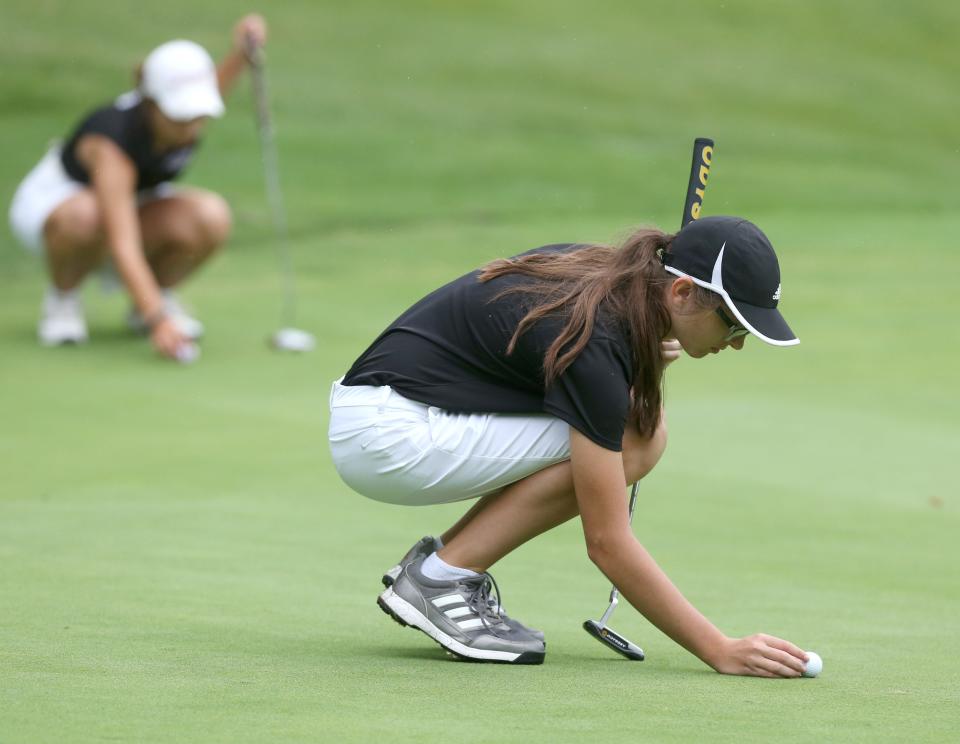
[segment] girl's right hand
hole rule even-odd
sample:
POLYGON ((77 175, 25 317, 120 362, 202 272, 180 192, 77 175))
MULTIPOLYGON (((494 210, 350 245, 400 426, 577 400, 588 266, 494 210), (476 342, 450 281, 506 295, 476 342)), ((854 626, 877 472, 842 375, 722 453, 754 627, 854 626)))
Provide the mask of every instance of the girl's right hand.
POLYGON ((681 356, 682 348, 679 342, 675 339, 666 339, 661 341, 661 353, 665 367, 677 360, 681 356))
POLYGON ((251 46, 258 49, 265 45, 267 37, 267 25, 264 17, 256 13, 251 13, 241 18, 235 25, 233 31, 233 44, 236 52, 245 54, 251 46))
POLYGON ((718 672, 724 674, 781 678, 798 677, 802 675, 807 659, 804 651, 788 641, 765 634, 756 634, 742 638, 727 638, 718 654, 708 662, 718 672))
POLYGON ((183 335, 170 317, 165 316, 156 322, 151 331, 150 336, 151 343, 158 353, 167 358, 174 360, 179 360, 182 350, 191 344, 190 339, 183 335))

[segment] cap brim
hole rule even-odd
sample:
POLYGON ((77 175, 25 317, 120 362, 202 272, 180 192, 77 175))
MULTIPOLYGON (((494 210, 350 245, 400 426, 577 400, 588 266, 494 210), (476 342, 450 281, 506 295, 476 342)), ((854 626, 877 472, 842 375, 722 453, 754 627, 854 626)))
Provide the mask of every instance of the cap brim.
POLYGON ((189 121, 201 117, 207 117, 218 118, 223 115, 225 108, 221 95, 215 85, 204 81, 191 85, 181 86, 156 102, 163 114, 171 120, 181 122, 189 121))
POLYGON ((740 322, 754 335, 769 344, 777 346, 790 346, 800 344, 799 340, 793 332, 777 308, 769 308, 756 306, 740 301, 734 300, 727 295, 725 298, 727 306, 732 310, 740 322))
POLYGON ((769 344, 777 346, 791 346, 799 344, 799 340, 788 325, 778 309, 757 306, 741 301, 736 301, 720 286, 696 278, 670 265, 664 265, 665 269, 676 276, 689 278, 696 284, 720 295, 726 305, 740 322, 754 335, 769 344))

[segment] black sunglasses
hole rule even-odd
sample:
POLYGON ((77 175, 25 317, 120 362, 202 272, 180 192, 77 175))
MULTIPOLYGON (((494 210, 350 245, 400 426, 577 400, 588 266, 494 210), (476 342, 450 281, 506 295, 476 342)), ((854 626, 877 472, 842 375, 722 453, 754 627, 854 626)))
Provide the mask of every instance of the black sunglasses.
POLYGON ((736 339, 744 337, 751 332, 738 322, 730 318, 725 311, 723 306, 716 307, 716 313, 727 327, 729 331, 723 340, 723 343, 729 343, 736 339))

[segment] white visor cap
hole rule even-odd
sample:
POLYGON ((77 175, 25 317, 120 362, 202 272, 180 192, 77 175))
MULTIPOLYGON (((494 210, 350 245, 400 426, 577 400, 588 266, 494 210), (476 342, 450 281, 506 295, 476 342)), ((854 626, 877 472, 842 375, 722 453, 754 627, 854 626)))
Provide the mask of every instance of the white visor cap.
POLYGON ((184 122, 203 116, 218 118, 224 113, 225 108, 219 89, 216 66, 208 53, 198 44, 185 40, 174 40, 159 46, 148 55, 142 66, 141 92, 144 96, 153 100, 165 116, 173 121, 184 122))

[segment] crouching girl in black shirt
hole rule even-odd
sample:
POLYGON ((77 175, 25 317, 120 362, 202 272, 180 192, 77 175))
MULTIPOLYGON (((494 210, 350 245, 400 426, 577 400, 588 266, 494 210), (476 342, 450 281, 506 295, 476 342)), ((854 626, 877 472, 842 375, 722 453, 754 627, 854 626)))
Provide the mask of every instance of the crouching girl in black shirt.
POLYGON ((623 488, 650 473, 664 450, 667 437, 662 408, 663 369, 683 351, 695 359, 728 348, 741 349, 749 333, 780 347, 799 343, 777 309, 780 293, 779 265, 770 243, 754 224, 733 217, 711 217, 691 223, 674 236, 650 229, 638 231, 620 246, 556 244, 492 263, 433 292, 404 313, 379 336, 331 391, 330 445, 336 468, 346 483, 365 496, 394 504, 423 505, 479 498, 466 515, 439 537, 423 537, 385 576, 379 606, 402 623, 419 628, 455 655, 474 660, 539 664, 545 655, 544 635, 503 613, 487 568, 526 541, 579 514, 590 558, 648 620, 719 672, 774 677, 800 676, 806 657, 796 645, 764 634, 732 639, 719 631, 683 597, 631 532, 623 488))

